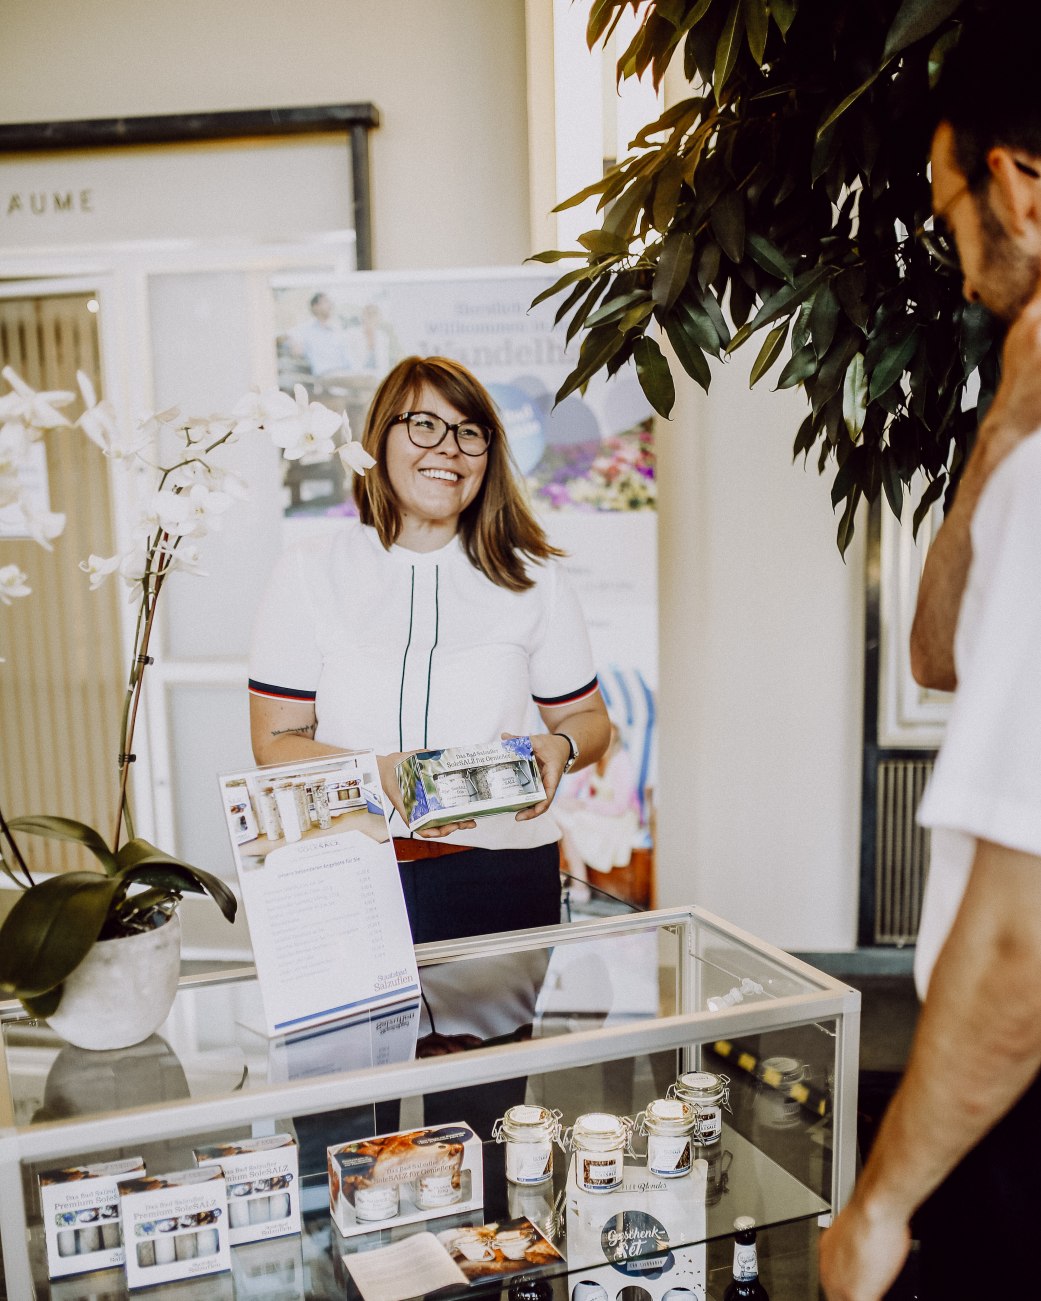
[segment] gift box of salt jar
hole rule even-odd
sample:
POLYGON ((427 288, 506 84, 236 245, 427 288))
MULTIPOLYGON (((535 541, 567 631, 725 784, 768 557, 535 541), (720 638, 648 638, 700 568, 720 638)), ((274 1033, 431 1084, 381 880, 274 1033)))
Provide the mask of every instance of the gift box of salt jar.
POLYGON ((545 791, 529 737, 524 736, 478 745, 421 751, 409 756, 397 765, 397 779, 411 830, 486 816, 519 811, 545 800, 545 791))

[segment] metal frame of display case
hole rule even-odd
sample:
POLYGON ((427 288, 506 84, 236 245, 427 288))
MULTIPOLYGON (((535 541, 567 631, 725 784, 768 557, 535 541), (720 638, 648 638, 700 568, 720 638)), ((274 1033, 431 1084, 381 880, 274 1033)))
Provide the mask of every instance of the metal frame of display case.
MULTIPOLYGON (((422 968, 689 924, 696 943, 680 955, 677 996, 680 1007, 700 1006, 699 957, 709 961, 708 941, 713 939, 742 950, 782 979, 811 983, 815 990, 745 1002, 716 1011, 690 1011, 444 1056, 280 1084, 268 1084, 222 1096, 172 1102, 26 1126, 16 1124, 6 1042, 0 1057, 0 1234, 9 1296, 34 1297, 22 1172, 24 1162, 51 1161, 125 1145, 129 1139, 152 1142, 261 1122, 280 1116, 306 1116, 338 1108, 387 1102, 422 1094, 615 1061, 657 1052, 683 1050, 686 1069, 700 1068, 701 1045, 835 1019, 832 1119, 831 1211, 838 1211, 851 1193, 854 1177, 860 997, 854 989, 699 908, 684 907, 418 946, 415 953, 422 968)), ((183 980, 186 987, 252 978, 252 966, 183 980)), ((0 1020, 24 1015, 18 1004, 0 1004, 0 1020)))

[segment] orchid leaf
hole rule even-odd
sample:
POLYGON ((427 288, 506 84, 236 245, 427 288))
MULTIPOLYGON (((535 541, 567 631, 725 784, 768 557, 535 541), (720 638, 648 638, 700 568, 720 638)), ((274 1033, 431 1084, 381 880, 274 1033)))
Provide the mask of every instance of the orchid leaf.
POLYGON ((106 873, 110 875, 115 871, 116 863, 114 855, 98 832, 86 824, 75 820, 48 815, 28 815, 10 820, 9 824, 12 829, 51 839, 77 843, 85 847, 98 859, 106 873))
POLYGON ((84 958, 101 933, 113 902, 124 887, 120 878, 90 872, 68 872, 51 877, 23 893, 15 903, 0 929, 0 992, 10 997, 35 998, 62 983, 84 958))

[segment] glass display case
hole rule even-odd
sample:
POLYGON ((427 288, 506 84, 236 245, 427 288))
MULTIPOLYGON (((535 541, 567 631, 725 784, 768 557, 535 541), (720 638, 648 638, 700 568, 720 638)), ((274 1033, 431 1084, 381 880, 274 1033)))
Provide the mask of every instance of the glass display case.
POLYGON ((301 1298, 356 1295, 351 1258, 419 1230, 434 1234, 464 1268, 469 1285, 546 1276, 558 1294, 614 1299, 637 1277, 649 1298, 672 1266, 690 1301, 705 1301, 704 1244, 732 1235, 736 1215, 752 1215, 760 1227, 822 1220, 843 1204, 853 1184, 860 995, 850 987, 693 906, 420 946, 422 1001, 274 1040, 263 1036, 258 985, 251 967, 184 979, 168 1022, 147 1042, 115 1053, 75 1049, 10 1003, 3 1008, 0 1092, 0 1226, 9 1298, 99 1298, 128 1296, 122 1269, 49 1281, 37 1173, 47 1169, 141 1155, 150 1174, 187 1169, 198 1146, 288 1131, 298 1139, 303 1233, 232 1248, 232 1271, 168 1285, 170 1296, 301 1298), (658 1179, 646 1164, 647 1136, 633 1133, 618 1190, 590 1191, 577 1180, 573 1154, 554 1144, 552 1177, 534 1186, 508 1182, 496 1123, 511 1106, 542 1107, 569 1130, 582 1115, 634 1118, 691 1071, 724 1077, 721 1133, 695 1128, 691 1173, 658 1179), (378 1134, 463 1123, 483 1141, 483 1208, 413 1223, 344 1236, 330 1220, 326 1148, 378 1134), (475 1229, 486 1238, 476 1261, 463 1249, 475 1229), (595 1291, 602 1270, 619 1285, 595 1291), (540 1235, 523 1247, 529 1223, 540 1235))

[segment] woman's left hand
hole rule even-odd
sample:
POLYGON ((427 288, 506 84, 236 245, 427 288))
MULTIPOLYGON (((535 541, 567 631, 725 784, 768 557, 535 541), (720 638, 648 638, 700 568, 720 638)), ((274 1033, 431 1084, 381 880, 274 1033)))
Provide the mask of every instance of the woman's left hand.
MULTIPOLYGON (((530 739, 547 797, 539 803, 517 813, 516 820, 526 820, 539 816, 550 807, 571 752, 571 747, 566 737, 551 733, 531 734, 530 739)), ((514 734, 503 733, 501 739, 512 739, 514 734)))

